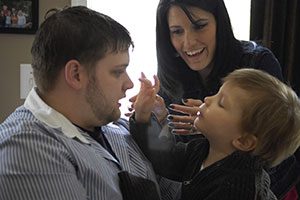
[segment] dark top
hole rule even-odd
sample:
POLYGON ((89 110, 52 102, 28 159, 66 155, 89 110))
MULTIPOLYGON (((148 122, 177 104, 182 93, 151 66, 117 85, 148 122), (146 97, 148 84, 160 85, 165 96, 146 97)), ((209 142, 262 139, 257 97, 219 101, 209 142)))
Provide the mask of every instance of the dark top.
POLYGON ((201 165, 208 155, 209 145, 207 139, 203 137, 190 141, 187 143, 175 142, 172 135, 168 135, 165 129, 162 129, 156 120, 151 120, 151 124, 136 124, 133 116, 130 120, 131 135, 151 162, 156 172, 160 175, 170 179, 182 182, 182 191, 181 200, 192 200, 235 199, 251 200, 258 199, 262 199, 267 200, 276 198, 270 188, 270 180, 269 176, 264 170, 262 165, 256 157, 252 156, 248 153, 237 151, 217 162, 207 167, 200 171, 201 165))
MULTIPOLYGON (((281 67, 278 61, 274 55, 269 49, 257 44, 253 42, 245 41, 240 41, 243 48, 243 52, 238 60, 234 69, 243 68, 253 68, 262 70, 278 78, 279 80, 283 81, 283 75, 282 77, 281 67)), ((296 183, 300 181, 300 151, 299 148, 294 155, 290 157, 278 166, 274 168, 268 170, 271 180, 271 188, 274 193, 278 199, 282 199, 285 195, 296 183)), ((186 81, 183 77, 183 82, 185 83, 183 87, 184 92, 182 98, 192 98, 197 99, 203 100, 207 96, 215 94, 219 89, 221 85, 221 80, 212 84, 209 86, 205 86, 199 78, 186 77, 186 81)), ((172 103, 182 104, 182 99, 181 98, 175 99, 170 98, 164 93, 160 91, 159 95, 160 94, 164 99, 167 106, 172 103)), ((176 137, 177 140, 186 142, 195 137, 187 136, 176 137)), ((170 113, 174 113, 173 111, 169 110, 170 113)))
MULTIPOLYGON (((242 44, 243 51, 240 56, 240 58, 232 69, 232 70, 240 68, 253 68, 262 70, 276 77, 280 80, 283 80, 280 64, 274 55, 269 49, 257 44, 253 42, 245 41, 241 41, 241 46, 242 44)), ((207 96, 213 95, 213 94, 217 93, 221 85, 221 80, 220 80, 209 85, 204 85, 201 80, 200 76, 196 77, 186 77, 182 76, 183 92, 182 98, 191 98, 203 100, 207 96)), ((173 99, 161 91, 159 93, 164 99, 167 106, 172 103, 176 103, 181 104, 181 98, 173 99)))
POLYGON ((203 161, 207 157, 209 146, 208 141, 202 138, 189 142, 187 147, 186 156, 183 162, 186 166, 183 175, 182 182, 183 180, 182 195, 182 200, 194 200, 198 199, 205 200, 220 199, 224 200, 241 199, 245 200, 264 199, 264 200, 271 199, 277 199, 270 189, 270 180, 268 174, 263 170, 262 166, 256 158, 245 152, 237 151, 217 162, 200 171, 200 167, 203 161))

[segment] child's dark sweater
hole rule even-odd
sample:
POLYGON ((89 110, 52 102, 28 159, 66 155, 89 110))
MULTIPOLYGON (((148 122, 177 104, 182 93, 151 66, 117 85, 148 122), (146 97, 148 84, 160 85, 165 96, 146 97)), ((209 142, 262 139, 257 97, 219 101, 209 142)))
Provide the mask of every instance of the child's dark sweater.
POLYGON ((209 147, 208 141, 205 139, 198 139, 189 143, 186 151, 187 159, 186 167, 183 174, 182 180, 183 184, 182 191, 182 199, 187 200, 206 200, 210 199, 235 200, 276 199, 275 197, 269 188, 270 182, 268 174, 263 169, 255 157, 252 156, 248 153, 237 151, 217 162, 200 171, 200 168, 203 161, 207 156, 209 147))
POLYGON ((167 131, 162 130, 159 124, 157 126, 155 119, 150 125, 144 124, 136 124, 133 117, 130 122, 131 133, 134 139, 147 157, 151 162, 156 172, 160 175, 176 181, 182 182, 182 190, 181 199, 184 200, 249 200, 272 200, 277 198, 270 189, 270 178, 257 158, 246 152, 237 151, 217 162, 207 167, 200 171, 202 163, 207 157, 209 149, 209 143, 207 139, 202 137, 192 140, 187 143, 175 142, 174 137, 167 131))

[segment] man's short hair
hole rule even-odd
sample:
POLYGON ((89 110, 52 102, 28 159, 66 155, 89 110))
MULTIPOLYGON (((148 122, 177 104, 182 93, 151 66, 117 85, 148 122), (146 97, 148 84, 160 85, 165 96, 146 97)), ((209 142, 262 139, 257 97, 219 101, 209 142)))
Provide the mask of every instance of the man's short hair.
POLYGON ((44 21, 37 32, 31 51, 33 58, 32 64, 35 81, 37 86, 40 91, 50 91, 54 85, 60 71, 69 60, 75 59, 88 67, 93 67, 95 62, 102 58, 108 53, 112 53, 127 50, 133 43, 128 31, 128 30, 116 21, 108 16, 95 11, 83 6, 77 6, 60 10, 56 10, 48 17, 44 21))

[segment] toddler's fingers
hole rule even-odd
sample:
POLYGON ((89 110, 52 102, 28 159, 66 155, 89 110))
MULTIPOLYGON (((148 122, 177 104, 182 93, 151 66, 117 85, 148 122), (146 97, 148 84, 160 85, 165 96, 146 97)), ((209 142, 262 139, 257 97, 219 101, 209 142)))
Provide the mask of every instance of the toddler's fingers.
POLYGON ((131 102, 135 102, 137 98, 137 95, 135 95, 128 100, 131 102))

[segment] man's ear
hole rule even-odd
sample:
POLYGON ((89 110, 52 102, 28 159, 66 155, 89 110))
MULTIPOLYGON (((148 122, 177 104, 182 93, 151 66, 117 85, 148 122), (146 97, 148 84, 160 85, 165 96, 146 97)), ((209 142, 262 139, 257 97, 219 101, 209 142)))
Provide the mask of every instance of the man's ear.
POLYGON ((249 151, 254 150, 257 144, 257 137, 255 135, 251 134, 247 134, 247 135, 242 136, 232 141, 232 145, 237 149, 243 151, 249 151))
POLYGON ((65 78, 66 81, 69 86, 75 89, 79 89, 82 87, 83 81, 83 77, 84 73, 83 72, 83 68, 81 64, 76 60, 71 60, 66 63, 65 68, 64 74, 65 78))

